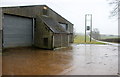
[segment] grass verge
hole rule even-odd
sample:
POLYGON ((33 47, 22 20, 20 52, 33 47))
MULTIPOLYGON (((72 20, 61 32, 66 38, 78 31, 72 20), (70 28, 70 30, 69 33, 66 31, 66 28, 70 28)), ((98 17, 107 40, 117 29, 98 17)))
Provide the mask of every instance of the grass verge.
POLYGON ((90 39, 87 35, 86 38, 86 43, 85 40, 85 36, 83 35, 77 35, 74 39, 74 43, 77 44, 105 44, 105 43, 94 41, 96 40, 92 40, 90 43, 90 39))

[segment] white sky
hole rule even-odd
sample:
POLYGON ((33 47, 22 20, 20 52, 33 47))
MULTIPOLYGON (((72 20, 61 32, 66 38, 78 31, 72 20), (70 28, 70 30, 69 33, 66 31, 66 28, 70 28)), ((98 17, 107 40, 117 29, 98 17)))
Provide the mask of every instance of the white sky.
POLYGON ((84 33, 85 21, 85 14, 92 14, 93 16, 93 28, 98 28, 101 34, 114 34, 114 35, 118 34, 118 22, 117 18, 110 19, 109 17, 110 15, 110 11, 111 11, 113 7, 112 7, 107 3, 110 3, 106 0, 2 0, 0 3, 1 8, 3 6, 12 6, 29 5, 40 5, 45 4, 49 6, 50 8, 54 10, 61 15, 74 24, 74 26, 75 32, 80 33, 84 33))

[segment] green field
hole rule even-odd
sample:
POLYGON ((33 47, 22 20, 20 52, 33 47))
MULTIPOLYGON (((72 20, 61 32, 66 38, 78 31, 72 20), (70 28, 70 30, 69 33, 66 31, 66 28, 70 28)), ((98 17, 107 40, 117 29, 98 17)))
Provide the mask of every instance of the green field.
POLYGON ((76 35, 76 37, 74 39, 74 43, 77 44, 104 44, 106 43, 97 42, 93 40, 90 42, 90 39, 87 35, 86 38, 86 43, 85 40, 85 36, 83 35, 76 35))
POLYGON ((101 39, 113 39, 111 38, 115 39, 113 38, 118 38, 118 36, 113 36, 115 35, 111 36, 105 36, 101 35, 101 39))

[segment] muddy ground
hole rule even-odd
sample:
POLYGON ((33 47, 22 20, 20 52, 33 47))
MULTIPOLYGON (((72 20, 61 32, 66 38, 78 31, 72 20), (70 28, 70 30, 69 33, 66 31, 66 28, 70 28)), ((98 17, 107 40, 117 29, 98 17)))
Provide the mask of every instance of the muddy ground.
POLYGON ((46 50, 35 48, 25 47, 27 48, 19 48, 5 49, 3 52, 2 61, 3 67, 2 65, 3 69, 2 71, 3 75, 117 75, 118 71, 118 47, 109 45, 92 45, 88 44, 86 45, 84 44, 76 45, 75 44, 71 46, 72 47, 62 49, 54 50, 46 50))

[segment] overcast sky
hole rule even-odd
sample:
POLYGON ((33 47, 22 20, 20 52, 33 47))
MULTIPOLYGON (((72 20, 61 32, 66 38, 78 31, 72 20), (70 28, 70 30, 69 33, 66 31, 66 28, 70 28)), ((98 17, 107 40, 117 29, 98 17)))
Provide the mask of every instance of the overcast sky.
POLYGON ((85 20, 85 14, 92 14, 93 16, 93 28, 98 28, 101 34, 114 34, 114 35, 118 34, 118 23, 117 18, 111 18, 111 19, 109 18, 110 14, 110 10, 111 11, 113 7, 108 4, 109 2, 106 0, 2 0, 0 3, 1 8, 3 6, 13 6, 30 5, 43 5, 43 4, 47 5, 52 9, 54 10, 65 18, 69 21, 73 23, 74 25, 75 32, 80 33, 84 33, 85 25, 84 26, 85 20))

